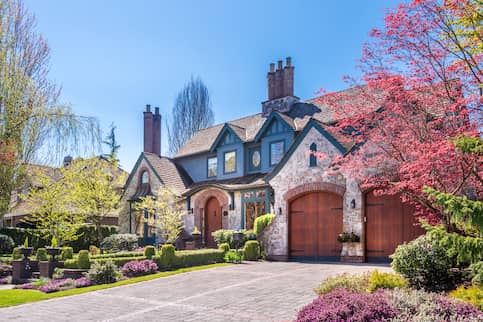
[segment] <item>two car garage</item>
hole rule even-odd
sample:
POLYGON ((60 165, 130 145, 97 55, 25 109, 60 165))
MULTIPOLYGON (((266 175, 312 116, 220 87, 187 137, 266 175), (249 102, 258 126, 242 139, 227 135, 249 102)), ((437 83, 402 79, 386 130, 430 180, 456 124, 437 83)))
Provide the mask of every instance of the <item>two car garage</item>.
MULTIPOLYGON (((339 260, 342 244, 337 241, 337 237, 343 230, 343 196, 331 192, 320 191, 306 193, 291 200, 289 204, 288 220, 289 234, 288 245, 290 258, 308 258, 322 260, 339 260)), ((393 253, 397 245, 412 240, 425 232, 422 228, 414 225, 415 221, 411 207, 402 204, 399 196, 377 196, 370 192, 365 195, 364 209, 365 225, 365 252, 367 261, 387 261, 389 255, 393 253)))

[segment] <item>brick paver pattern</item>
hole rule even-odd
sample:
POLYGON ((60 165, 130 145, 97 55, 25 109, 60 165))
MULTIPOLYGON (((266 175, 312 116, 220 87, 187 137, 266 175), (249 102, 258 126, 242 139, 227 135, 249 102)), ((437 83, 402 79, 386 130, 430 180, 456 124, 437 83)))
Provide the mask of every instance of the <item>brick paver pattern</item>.
POLYGON ((368 264, 339 264, 283 262, 252 262, 191 272, 125 286, 7 308, 0 309, 0 321, 157 321, 290 321, 294 319, 298 309, 312 301, 316 296, 313 290, 324 278, 345 272, 354 273, 377 269, 383 271, 390 271, 389 266, 372 266, 368 264))

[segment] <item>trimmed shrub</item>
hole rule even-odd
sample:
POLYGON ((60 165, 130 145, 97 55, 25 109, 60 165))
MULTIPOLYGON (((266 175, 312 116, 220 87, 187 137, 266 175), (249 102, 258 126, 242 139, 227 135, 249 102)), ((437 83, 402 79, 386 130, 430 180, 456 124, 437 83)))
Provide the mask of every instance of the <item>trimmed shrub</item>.
POLYGON ((82 269, 87 269, 91 267, 89 252, 86 250, 81 250, 78 255, 77 260, 77 268, 82 269))
POLYGON ((386 296, 388 303, 398 312, 397 317, 390 321, 402 321, 406 322, 415 321, 482 321, 483 317, 483 313, 470 304, 458 300, 454 300, 445 296, 436 293, 426 292, 422 290, 414 290, 410 289, 406 290, 395 289, 383 292, 386 296))
POLYGON ((217 249, 205 249, 201 250, 177 251, 175 255, 175 259, 174 264, 175 267, 189 267, 224 262, 224 251, 217 249))
POLYGON ((48 261, 49 259, 45 248, 40 248, 38 249, 37 250, 36 257, 38 261, 48 261))
POLYGON ((22 253, 21 252, 21 247, 15 247, 13 250, 12 255, 12 259, 15 260, 22 259, 23 257, 22 253))
POLYGON ((367 291, 372 293, 378 289, 392 289, 397 288, 404 289, 408 287, 408 283, 401 275, 391 273, 379 272, 376 270, 371 273, 368 283, 367 291))
POLYGON ((375 321, 385 321, 395 317, 398 313, 388 302, 383 293, 379 292, 372 294, 351 292, 345 289, 337 289, 329 293, 322 295, 311 303, 303 308, 298 314, 296 321, 375 321))
POLYGON ((220 244, 218 248, 219 248, 219 249, 224 251, 224 253, 226 253, 230 251, 230 245, 227 243, 223 243, 221 244, 220 244))
POLYGON ((243 252, 239 250, 238 252, 234 251, 229 251, 225 253, 224 261, 229 262, 237 264, 242 262, 243 258, 243 252))
POLYGON ((124 276, 131 277, 141 276, 155 273, 158 269, 158 267, 156 263, 149 259, 145 260, 139 261, 132 261, 128 262, 122 266, 121 271, 124 276))
POLYGON ((7 254, 11 253, 14 247, 15 246, 14 241, 10 236, 2 234, 0 234, 0 254, 7 254))
POLYGON ((392 261, 391 265, 393 269, 407 279, 410 285, 418 289, 422 289, 439 292, 453 289, 456 283, 454 274, 451 270, 452 266, 452 261, 444 249, 436 244, 433 244, 427 236, 423 235, 407 244, 398 246, 394 254, 391 255, 392 261))
POLYGON ((114 234, 104 239, 101 244, 101 249, 109 252, 132 251, 138 247, 138 238, 136 234, 114 234))
POLYGON ((112 253, 96 255, 95 256, 91 256, 91 259, 94 259, 111 258, 132 257, 144 257, 144 253, 142 252, 129 251, 126 251, 122 252, 112 253))
POLYGON ((89 247, 89 251, 90 255, 94 256, 97 255, 101 254, 101 252, 100 248, 99 248, 94 245, 90 245, 89 247))
POLYGON ((453 291, 449 294, 450 296, 471 304, 483 312, 483 285, 473 285, 468 287, 462 286, 458 287, 457 289, 453 291))
POLYGON ((141 261, 147 259, 143 256, 138 256, 136 257, 128 257, 108 258, 102 258, 94 260, 94 262, 103 263, 109 262, 113 262, 116 266, 120 267, 124 265, 126 263, 132 261, 141 261))
POLYGON ((62 260, 72 259, 73 257, 73 248, 71 247, 65 246, 64 248, 63 246, 60 256, 62 260))
POLYGON ((120 274, 119 270, 115 264, 111 260, 104 263, 94 262, 91 267, 88 273, 88 278, 95 284, 106 284, 116 282, 120 274))
POLYGON ((334 290, 334 289, 343 288, 353 292, 364 293, 368 288, 370 273, 368 272, 361 274, 351 274, 345 273, 332 277, 325 279, 319 287, 314 290, 317 294, 321 295, 326 294, 334 290))
POLYGON ((73 269, 79 269, 77 259, 69 259, 64 261, 64 268, 73 269))
POLYGON ((244 258, 247 260, 258 260, 260 257, 260 246, 258 242, 254 240, 250 240, 245 243, 244 250, 244 258))
POLYGON ((275 215, 273 214, 266 214, 255 218, 254 223, 254 228, 253 230, 255 234, 260 234, 272 221, 275 217, 275 215))
POLYGON ((150 259, 154 256, 156 255, 156 250, 154 246, 146 246, 146 248, 144 250, 144 257, 150 259))
POLYGON ((160 261, 158 265, 161 268, 165 269, 174 267, 176 257, 175 252, 175 247, 170 244, 166 244, 162 246, 160 254, 160 261))
MULTIPOLYGON (((212 235, 217 245, 219 245, 223 243, 227 243, 229 244, 231 249, 236 248, 236 246, 233 240, 233 234, 236 230, 226 230, 222 229, 213 232, 212 235)), ((256 235, 253 230, 248 230, 240 229, 242 230, 238 230, 243 233, 243 240, 240 246, 241 249, 247 240, 256 240, 256 235)))

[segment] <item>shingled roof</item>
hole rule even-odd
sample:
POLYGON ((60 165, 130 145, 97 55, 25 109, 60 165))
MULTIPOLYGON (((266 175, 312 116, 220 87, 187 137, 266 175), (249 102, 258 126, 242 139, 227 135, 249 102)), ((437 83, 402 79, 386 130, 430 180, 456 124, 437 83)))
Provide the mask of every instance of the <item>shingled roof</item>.
POLYGON ((185 170, 176 164, 172 159, 165 157, 161 157, 157 155, 151 153, 143 152, 144 156, 148 162, 152 167, 159 179, 176 194, 180 194, 186 190, 192 183, 191 177, 187 174, 185 170))

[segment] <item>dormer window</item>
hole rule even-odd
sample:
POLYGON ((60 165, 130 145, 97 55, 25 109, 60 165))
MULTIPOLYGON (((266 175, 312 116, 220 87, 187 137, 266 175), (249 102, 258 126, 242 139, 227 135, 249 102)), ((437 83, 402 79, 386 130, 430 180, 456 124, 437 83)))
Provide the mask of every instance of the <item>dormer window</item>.
POLYGON ((149 184, 149 175, 148 170, 147 172, 146 170, 142 172, 141 177, 141 183, 142 185, 149 184))

